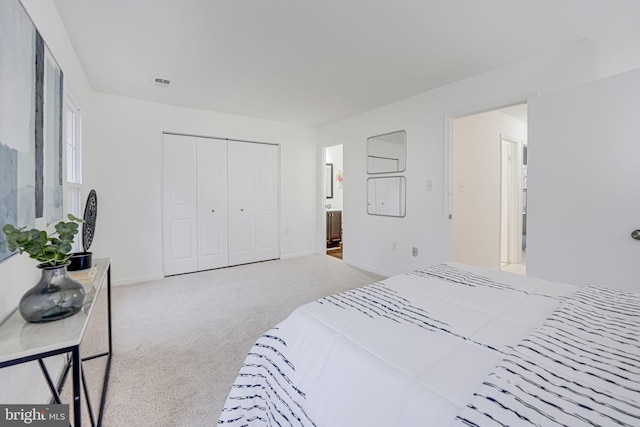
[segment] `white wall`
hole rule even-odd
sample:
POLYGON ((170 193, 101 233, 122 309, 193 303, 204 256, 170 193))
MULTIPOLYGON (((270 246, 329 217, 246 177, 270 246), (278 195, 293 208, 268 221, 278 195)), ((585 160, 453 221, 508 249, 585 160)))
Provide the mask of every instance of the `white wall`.
POLYGON ((500 267, 501 230, 501 134, 522 140, 527 139, 527 127, 525 123, 498 111, 493 111, 455 119, 454 124, 452 206, 453 219, 451 225, 452 261, 489 268, 496 268, 500 267))
MULTIPOLYGON (((87 118, 84 126, 90 126, 90 114, 88 108, 91 91, 88 81, 72 46, 53 2, 37 0, 21 0, 24 6, 64 73, 64 89, 73 95, 87 118)), ((0 403, 24 403, 45 402, 48 397, 48 390, 36 362, 0 369, 0 403)), ((4 320, 17 306, 21 296, 38 281, 40 271, 34 266, 38 263, 24 255, 15 255, 0 264, 0 321, 4 320)), ((49 365, 54 376, 60 361, 52 361, 49 365)), ((41 228, 46 225, 41 221, 36 223, 36 227, 41 228)))
MULTIPOLYGON (((344 143, 345 180, 344 221, 345 244, 344 262, 384 274, 397 273, 421 266, 451 259, 448 216, 449 167, 450 155, 449 138, 452 132, 450 118, 481 112, 524 101, 538 93, 545 93, 640 67, 640 31, 635 29, 606 34, 594 39, 589 39, 495 70, 320 128, 320 146, 328 146, 338 139, 344 143), (407 214, 405 218, 386 218, 366 215, 366 138, 398 129, 407 130, 407 214), (411 257, 411 246, 419 248, 418 257, 411 257), (393 241, 397 241, 397 250, 393 250, 393 241), (433 189, 428 191, 430 181, 433 189)), ((535 249, 529 245, 529 253, 535 249)))
POLYGON ((94 256, 110 256, 112 261, 114 285, 162 278, 161 190, 162 164, 162 131, 235 139, 276 143, 281 144, 281 254, 283 258, 316 253, 316 226, 318 215, 316 204, 318 177, 317 129, 313 128, 180 107, 103 94, 95 94, 93 101, 94 122, 84 149, 84 185, 97 191, 99 203, 97 227, 92 249, 94 256))

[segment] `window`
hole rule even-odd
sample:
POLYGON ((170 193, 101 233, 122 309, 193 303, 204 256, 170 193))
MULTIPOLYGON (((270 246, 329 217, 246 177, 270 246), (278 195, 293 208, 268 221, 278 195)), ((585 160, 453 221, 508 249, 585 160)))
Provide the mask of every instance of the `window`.
MULTIPOLYGON (((82 217, 82 161, 81 138, 82 133, 80 109, 72 98, 67 94, 65 101, 65 141, 66 163, 66 212, 70 213, 78 217, 82 217)), ((77 237, 74 242, 73 252, 78 252, 82 251, 82 239, 77 237)))

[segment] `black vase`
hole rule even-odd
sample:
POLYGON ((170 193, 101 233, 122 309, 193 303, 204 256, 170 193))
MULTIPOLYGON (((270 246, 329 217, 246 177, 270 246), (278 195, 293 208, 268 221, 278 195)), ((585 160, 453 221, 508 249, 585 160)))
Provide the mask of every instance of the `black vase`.
POLYGON ((41 277, 38 283, 24 294, 19 303, 19 312, 26 321, 35 323, 48 322, 71 316, 81 310, 86 300, 86 291, 82 284, 68 277, 67 272, 67 264, 59 266, 38 266, 41 270, 41 277))

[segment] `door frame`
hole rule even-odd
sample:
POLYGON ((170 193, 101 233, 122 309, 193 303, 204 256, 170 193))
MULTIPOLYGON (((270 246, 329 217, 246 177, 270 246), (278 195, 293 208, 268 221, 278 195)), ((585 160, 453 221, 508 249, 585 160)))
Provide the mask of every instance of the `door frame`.
POLYGON ((505 134, 500 134, 501 154, 501 200, 502 204, 501 209, 501 253, 506 250, 506 261, 502 261, 502 255, 500 261, 515 264, 521 262, 522 258, 522 233, 523 229, 522 224, 522 161, 524 141, 518 138, 512 137, 505 134), (505 154, 513 157, 506 167, 508 176, 504 177, 505 167, 505 154), (510 149, 515 148, 515 153, 512 149, 510 153, 505 153, 505 149, 510 149), (506 231, 505 228, 505 209, 506 211, 506 231), (502 246, 506 244, 506 248, 502 246))
MULTIPOLYGON (((326 210, 325 183, 325 168, 327 160, 327 150, 334 147, 341 146, 343 156, 342 169, 344 173, 345 163, 344 150, 345 144, 342 140, 338 140, 328 144, 330 145, 321 146, 319 152, 319 177, 318 192, 319 196, 318 201, 318 210, 319 214, 318 225, 318 247, 317 252, 321 254, 327 254, 326 231, 327 223, 326 216, 327 208, 326 210)), ((342 240, 344 243, 344 195, 343 193, 342 202, 342 221, 343 227, 342 240)), ((334 167, 334 175, 337 171, 334 167)), ((336 193, 334 188, 334 198, 336 193)))
POLYGON ((518 96, 473 106, 465 107, 444 113, 444 189, 443 196, 444 200, 443 223, 447 225, 444 228, 444 252, 448 261, 453 260, 452 224, 453 190, 454 142, 455 144, 454 125, 454 121, 459 118, 501 109, 510 106, 526 103, 532 98, 540 96, 540 91, 535 91, 518 96))

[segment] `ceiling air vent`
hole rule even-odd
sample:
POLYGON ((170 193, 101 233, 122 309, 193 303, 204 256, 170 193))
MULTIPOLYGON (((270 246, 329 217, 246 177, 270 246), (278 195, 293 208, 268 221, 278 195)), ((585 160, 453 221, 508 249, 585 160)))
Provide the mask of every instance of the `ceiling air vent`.
POLYGON ((169 87, 170 83, 170 80, 161 78, 155 78, 155 83, 157 86, 164 87, 169 87))

